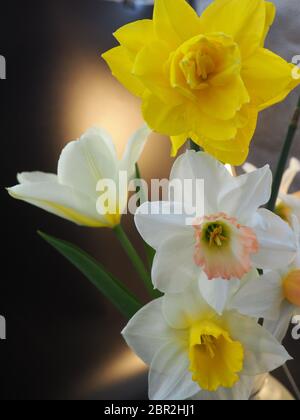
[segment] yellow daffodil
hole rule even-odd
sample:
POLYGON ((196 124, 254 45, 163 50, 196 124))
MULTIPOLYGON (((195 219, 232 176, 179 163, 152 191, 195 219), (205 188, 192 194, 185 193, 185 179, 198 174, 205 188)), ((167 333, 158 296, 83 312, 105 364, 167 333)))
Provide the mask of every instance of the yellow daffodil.
POLYGON ((155 0, 153 20, 142 20, 128 24, 117 31, 114 35, 121 45, 103 54, 114 75, 122 84, 134 94, 142 98, 142 107, 145 120, 153 130, 171 136, 174 156, 189 137, 211 154, 221 161, 236 165, 243 164, 248 154, 249 144, 256 128, 258 112, 284 99, 290 91, 300 83, 299 79, 292 78, 294 66, 270 51, 264 48, 264 41, 275 16, 275 6, 270 2, 262 0, 215 0, 200 17, 185 0, 155 0))

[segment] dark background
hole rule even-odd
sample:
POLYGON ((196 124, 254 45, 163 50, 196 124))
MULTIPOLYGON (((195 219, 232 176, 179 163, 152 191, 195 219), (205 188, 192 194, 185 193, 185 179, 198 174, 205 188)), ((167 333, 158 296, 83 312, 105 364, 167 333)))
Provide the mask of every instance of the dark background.
MULTIPOLYGON (((141 17, 151 17, 152 7, 132 8, 99 0, 7 1, 1 4, 0 27, 0 54, 5 56, 7 61, 7 80, 0 81, 1 133, 1 242, 0 314, 7 318, 7 341, 0 341, 0 399, 73 399, 93 397, 104 398, 146 398, 146 380, 143 366, 126 348, 119 333, 125 322, 87 280, 36 235, 37 229, 74 242, 88 250, 129 285, 144 299, 136 276, 111 232, 105 229, 93 230, 78 227, 35 208, 10 198, 4 188, 15 184, 17 171, 41 170, 55 173, 58 156, 65 143, 77 137, 91 125, 100 124, 113 133, 120 152, 129 134, 135 130, 142 121, 138 101, 129 94, 110 75, 100 57, 101 53, 115 44, 111 33, 120 26, 141 17)), ((144 177, 167 177, 172 163, 169 157, 169 140, 153 135, 141 160, 141 165, 144 177)), ((252 154, 252 162, 274 164, 274 152, 278 153, 280 145, 272 144, 266 139, 260 145, 258 136, 265 131, 263 119, 253 145, 257 152, 252 154)), ((125 219, 125 227, 135 244, 141 248, 141 242, 133 227, 132 218, 125 219)), ((288 348, 295 357, 298 352, 300 343, 289 341, 288 348)), ((300 386, 300 372, 296 362, 291 362, 290 366, 300 386)), ((285 105, 285 117, 287 121, 293 110, 285 105)), ((272 118, 267 110, 266 118, 272 118)))

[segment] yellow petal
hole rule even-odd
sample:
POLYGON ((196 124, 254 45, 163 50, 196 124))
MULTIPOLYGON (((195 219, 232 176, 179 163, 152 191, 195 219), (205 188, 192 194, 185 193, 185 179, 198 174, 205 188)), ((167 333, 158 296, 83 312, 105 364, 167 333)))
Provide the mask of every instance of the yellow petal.
POLYGON ((179 135, 185 131, 186 122, 185 107, 184 105, 169 105, 161 101, 157 96, 150 94, 146 94, 143 99, 143 103, 142 107, 143 113, 144 118, 150 128, 157 132, 168 135, 179 135))
POLYGON ((273 3, 269 2, 266 2, 265 4, 266 10, 266 14, 265 27, 263 36, 261 44, 261 46, 264 46, 264 43, 267 36, 270 28, 271 26, 274 22, 276 15, 276 7, 273 3))
POLYGON ((188 134, 185 133, 177 136, 171 136, 171 140, 172 146, 171 155, 172 157, 176 157, 180 148, 184 145, 188 138, 189 137, 188 134))
POLYGON ((139 97, 143 96, 145 88, 141 81, 132 74, 133 63, 129 56, 129 54, 125 48, 121 46, 112 49, 104 53, 102 57, 107 63, 110 68, 112 73, 116 79, 126 87, 130 92, 139 97))
POLYGON ((238 76, 230 83, 224 86, 212 86, 199 92, 199 107, 204 113, 222 120, 228 120, 233 118, 242 107, 242 106, 250 101, 250 97, 241 77, 238 76))
POLYGON ((206 138, 200 136, 196 133, 192 134, 191 136, 194 142, 201 146, 206 151, 217 159, 224 163, 228 163, 237 166, 243 164, 248 156, 250 143, 255 131, 257 123, 258 111, 255 109, 250 109, 246 107, 246 109, 241 111, 242 114, 247 113, 244 119, 248 122, 244 126, 238 129, 235 137, 222 142, 213 142, 206 138))
POLYGON ((114 34, 115 37, 121 45, 133 52, 136 53, 147 44, 154 40, 154 36, 153 21, 148 19, 140 20, 128 24, 118 29, 114 34))
POLYGON ((291 90, 300 83, 300 79, 298 80, 293 79, 293 66, 277 55, 266 49, 260 48, 258 51, 244 62, 242 72, 242 77, 251 97, 251 103, 256 106, 261 110, 284 99, 291 90))
POLYGON ((186 125, 184 131, 187 132, 191 131, 197 133, 198 137, 208 138, 215 142, 219 142, 226 141, 231 138, 235 137, 238 128, 236 118, 228 120, 224 120, 218 119, 218 116, 213 116, 206 113, 202 112, 199 106, 193 106, 193 104, 189 104, 189 106, 186 111, 188 116, 186 125))
POLYGON ((261 43, 266 33, 266 2, 263 0, 216 0, 210 4, 200 17, 201 24, 201 28, 204 33, 215 32, 221 32, 232 36, 239 45, 243 57, 250 56, 261 43))
POLYGON ((188 39, 200 33, 200 20, 194 9, 184 0, 156 0, 154 6, 154 15, 153 13, 154 29, 158 38, 167 41, 171 46, 176 47, 188 39))
POLYGON ((170 50, 165 43, 157 40, 147 45, 137 54, 132 71, 134 75, 141 79, 143 83, 152 93, 160 98, 164 102, 176 104, 182 103, 183 99, 176 90, 172 89, 170 85, 168 66, 168 61, 170 54, 170 50))

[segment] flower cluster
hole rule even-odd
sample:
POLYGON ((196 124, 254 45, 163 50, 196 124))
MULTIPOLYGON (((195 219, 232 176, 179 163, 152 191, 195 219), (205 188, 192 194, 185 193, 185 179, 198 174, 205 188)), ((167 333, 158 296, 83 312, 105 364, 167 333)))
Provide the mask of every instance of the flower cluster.
MULTIPOLYGON (((143 307, 135 296, 119 281, 85 253, 69 244, 47 236, 46 240, 87 276, 130 320, 122 334, 130 347, 149 367, 149 399, 249 399, 256 376, 269 372, 286 363, 290 356, 281 344, 292 316, 300 308, 300 199, 298 193, 289 194, 289 188, 295 176, 300 170, 300 162, 294 158, 284 176, 274 213, 264 207, 276 191, 272 185, 272 174, 268 165, 258 169, 245 163, 245 173, 236 177, 225 163, 237 165, 244 163, 260 111, 284 99, 300 82, 293 77, 293 66, 264 47, 265 39, 275 16, 275 6, 266 0, 214 0, 200 17, 185 0, 155 0, 153 20, 141 20, 124 26, 114 34, 120 44, 103 55, 117 79, 142 100, 142 109, 146 124, 129 141, 123 158, 118 160, 111 138, 100 128, 91 128, 79 140, 69 143, 63 150, 59 160, 57 175, 38 172, 18 174, 19 184, 7 190, 11 196, 32 204, 79 225, 90 227, 108 227, 113 229, 154 300, 143 307), (151 266, 151 275, 121 227, 121 216, 128 200, 128 182, 117 189, 118 199, 106 195, 107 201, 114 201, 115 212, 99 202, 98 183, 105 179, 117 182, 120 172, 126 172, 129 183, 139 172, 137 163, 151 130, 171 136, 174 156, 188 138, 205 150, 188 150, 176 159, 170 175, 170 184, 178 182, 184 187, 186 180, 204 181, 203 215, 189 205, 194 201, 190 191, 184 190, 180 197, 170 193, 168 201, 142 202, 135 215, 135 224, 146 245, 151 266)), ((287 136, 290 144, 296 128, 295 121, 287 136)))

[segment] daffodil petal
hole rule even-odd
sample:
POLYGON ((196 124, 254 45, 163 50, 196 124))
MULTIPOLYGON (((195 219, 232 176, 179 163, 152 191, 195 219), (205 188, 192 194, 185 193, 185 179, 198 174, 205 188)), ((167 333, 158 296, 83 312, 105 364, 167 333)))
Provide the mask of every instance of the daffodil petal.
POLYGON ((253 254, 251 258, 254 265, 259 268, 268 269, 279 269, 290 264, 296 255, 297 248, 296 243, 296 239, 289 225, 279 217, 273 213, 265 209, 259 209, 249 225, 254 231, 257 237, 260 247, 257 254, 253 254))
POLYGON ((264 327, 280 342, 282 342, 287 334, 291 319, 295 312, 295 307, 288 302, 284 301, 280 309, 280 313, 278 319, 276 320, 265 320, 264 323, 264 327))
POLYGON ((122 46, 126 48, 134 53, 136 53, 147 44, 151 42, 155 39, 154 34, 154 30, 153 21, 149 19, 142 19, 125 25, 117 30, 114 34, 114 36, 122 46))
POLYGON ((185 131, 186 127, 186 108, 184 104, 180 104, 170 105, 163 102, 159 97, 152 94, 147 94, 143 98, 143 102, 142 107, 143 115, 145 120, 152 129, 157 132, 168 135, 176 135, 181 134, 185 131))
POLYGON ((209 280, 205 273, 201 272, 198 277, 199 290, 203 297, 210 306, 220 315, 222 314, 225 308, 230 297, 239 286, 240 282, 241 281, 233 279, 229 281, 222 279, 217 279, 209 280))
POLYGON ((155 355, 161 347, 169 341, 174 339, 175 335, 171 328, 169 327, 162 314, 162 299, 160 298, 149 303, 134 315, 122 332, 122 334, 128 345, 146 364, 150 365, 155 355))
POLYGON ((211 32, 221 32, 232 36, 239 46, 244 57, 251 55, 262 42, 265 36, 266 30, 266 4, 264 0, 218 0, 211 3, 201 16, 200 19, 202 31, 206 33, 211 32))
POLYGON ((195 245, 194 243, 194 239, 191 235, 183 234, 173 236, 167 240, 159 247, 154 259, 152 270, 152 277, 154 285, 156 288, 163 292, 180 293, 193 281, 195 282, 197 277, 197 267, 194 263, 193 258, 195 245), (176 264, 174 264, 174 257, 176 254, 176 264))
POLYGON ((271 194, 272 180, 272 173, 268 165, 267 165, 250 173, 235 177, 233 179, 230 186, 224 192, 220 201, 220 206, 224 212, 237 218, 240 223, 246 223, 255 211, 261 206, 268 202, 271 194))
POLYGON ((174 47, 178 46, 186 40, 200 33, 201 30, 199 17, 193 8, 188 4, 186 0, 156 0, 154 4, 154 12, 153 17, 155 33, 158 38, 164 40, 174 47))
POLYGON ((272 271, 261 276, 259 276, 256 270, 252 270, 241 282, 241 286, 234 296, 232 298, 229 304, 229 308, 235 309, 242 314, 257 318, 274 319, 278 319, 280 308, 283 298, 281 282, 281 278, 278 273, 272 271))
POLYGON ((204 188, 205 204, 204 213, 206 214, 215 213, 220 211, 219 202, 219 196, 221 191, 225 190, 234 184, 233 178, 222 164, 204 152, 187 151, 176 159, 171 172, 170 177, 171 180, 180 180, 184 186, 184 180, 187 179, 194 181, 199 180, 204 180, 204 188), (208 184, 213 179, 214 185, 213 189, 209 188, 208 184))
POLYGON ((219 401, 221 400, 230 401, 234 400, 239 401, 249 400, 253 388, 254 382, 254 378, 249 376, 241 375, 239 381, 231 388, 219 388, 217 391, 213 392, 204 391, 202 390, 195 395, 192 399, 196 400, 213 401, 219 401))
POLYGON ((300 80, 294 80, 292 73, 293 66, 277 55, 267 49, 259 48, 256 52, 243 63, 242 73, 242 77, 251 97, 252 104, 256 106, 261 110, 280 101, 295 87, 300 83, 300 80))
POLYGON ((126 48, 122 46, 118 46, 104 53, 102 57, 108 65, 114 77, 121 83, 133 94, 138 97, 142 97, 145 91, 145 88, 143 84, 137 77, 132 74, 133 63, 132 58, 126 48))
POLYGON ((243 374, 251 376, 262 374, 266 372, 272 371, 282 365, 291 358, 287 352, 267 330, 259 325, 256 321, 248 317, 243 316, 236 313, 235 316, 227 316, 227 324, 231 332, 232 338, 241 342, 245 350, 245 354, 243 374))
POLYGON ((186 216, 183 211, 183 207, 182 203, 164 202, 146 202, 139 207, 135 216, 135 224, 140 234, 147 243, 155 249, 159 248, 163 242, 176 235, 192 232, 192 227, 186 225, 186 216))
POLYGON ((212 308, 207 303, 199 292, 199 288, 197 278, 195 281, 190 283, 188 287, 186 287, 184 293, 169 293, 163 296, 163 313, 165 318, 170 326, 175 329, 181 330, 189 327, 203 315, 207 315, 212 312, 212 308))
POLYGON ((150 400, 182 400, 187 399, 196 393, 199 388, 198 384, 192 381, 192 376, 189 370, 189 360, 188 355, 184 348, 175 342, 169 342, 162 347, 155 356, 150 366, 149 381, 149 396, 150 400))

